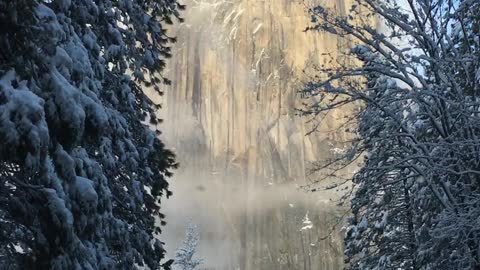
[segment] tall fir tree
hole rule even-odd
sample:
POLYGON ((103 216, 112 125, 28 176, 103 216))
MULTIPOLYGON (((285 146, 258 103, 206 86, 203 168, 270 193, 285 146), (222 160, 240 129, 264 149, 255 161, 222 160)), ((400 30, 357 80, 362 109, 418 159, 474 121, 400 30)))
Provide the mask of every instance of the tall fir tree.
POLYGON ((160 83, 169 81, 160 76, 165 64, 164 59, 170 56, 169 44, 175 39, 168 36, 163 24, 180 17, 179 11, 184 7, 174 0, 121 0, 117 1, 101 0, 20 0, 16 1, 0 0, 0 260, 1 269, 133 269, 144 266, 154 269, 169 268, 170 262, 162 262, 165 251, 162 244, 155 236, 161 231, 158 217, 162 224, 164 216, 160 212, 160 197, 169 195, 167 179, 176 165, 173 155, 158 138, 159 131, 151 128, 158 121, 154 112, 160 107, 145 95, 142 87, 151 87, 161 94, 160 83))

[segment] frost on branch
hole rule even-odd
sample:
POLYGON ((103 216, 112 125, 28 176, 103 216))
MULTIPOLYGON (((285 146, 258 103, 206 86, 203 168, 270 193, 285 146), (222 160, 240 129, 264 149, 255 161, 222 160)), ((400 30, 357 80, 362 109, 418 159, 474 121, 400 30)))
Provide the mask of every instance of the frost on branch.
POLYGON ((320 66, 318 80, 307 84, 305 92, 312 101, 305 111, 307 115, 320 118, 331 110, 350 104, 356 105, 359 111, 351 120, 354 138, 352 142, 353 156, 342 155, 323 167, 334 171, 352 162, 358 162, 361 168, 352 176, 353 187, 350 202, 352 214, 347 223, 345 239, 345 253, 349 269, 480 269, 480 228, 479 224, 480 194, 479 146, 480 142, 480 85, 477 80, 480 63, 480 2, 468 0, 454 1, 432 1, 356 0, 348 15, 342 16, 327 8, 315 7, 310 9, 313 25, 306 30, 320 31, 347 38, 351 47, 344 51, 350 60, 336 63, 338 67, 320 66))
POLYGON ((186 237, 184 241, 182 246, 178 248, 175 254, 175 260, 174 265, 175 265, 174 269, 185 270, 191 270, 198 269, 197 267, 203 263, 203 259, 199 259, 195 258, 197 250, 199 238, 199 232, 198 227, 192 224, 188 224, 186 232, 186 237))

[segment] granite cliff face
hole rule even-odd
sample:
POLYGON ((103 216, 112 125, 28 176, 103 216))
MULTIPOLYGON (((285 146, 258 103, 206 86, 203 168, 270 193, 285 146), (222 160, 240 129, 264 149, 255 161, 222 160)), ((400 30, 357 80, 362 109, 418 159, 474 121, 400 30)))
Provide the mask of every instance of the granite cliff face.
POLYGON ((273 270, 290 269, 342 269, 341 238, 337 232, 330 234, 332 224, 345 211, 328 202, 331 194, 307 193, 295 189, 310 181, 306 173, 311 162, 324 159, 341 147, 346 135, 337 129, 347 112, 338 111, 328 115, 316 132, 306 136, 314 124, 297 115, 295 108, 300 105, 297 92, 308 79, 303 71, 306 67, 329 60, 324 53, 329 53, 338 58, 337 51, 345 42, 329 35, 302 32, 308 24, 307 5, 322 4, 343 12, 348 9, 351 0, 333 0, 315 1, 293 0, 187 0, 188 9, 184 15, 186 22, 174 31, 178 39, 166 76, 173 81, 162 100, 164 107, 161 113, 166 122, 162 126, 164 139, 176 152, 182 167, 173 180, 174 198, 165 203, 170 222, 166 228, 167 244, 174 247, 182 237, 185 222, 190 219, 202 229, 201 252, 211 269, 273 270), (313 227, 306 226, 308 220, 312 222, 313 227))

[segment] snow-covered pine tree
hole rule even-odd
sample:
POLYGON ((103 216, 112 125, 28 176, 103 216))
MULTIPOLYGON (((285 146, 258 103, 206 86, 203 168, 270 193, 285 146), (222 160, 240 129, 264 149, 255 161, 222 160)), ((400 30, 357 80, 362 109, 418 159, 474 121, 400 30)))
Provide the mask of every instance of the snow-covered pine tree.
MULTIPOLYGON (((169 56, 169 45, 174 39, 168 36, 162 24, 171 23, 183 7, 174 0, 139 1, 135 0, 78 0, 0 0, 0 257, 0 269, 134 269, 138 266, 160 269, 165 252, 160 241, 153 236, 161 231, 156 216, 163 220, 159 204, 161 195, 170 195, 166 179, 176 165, 173 155, 156 136, 159 132, 150 129, 147 120, 156 124, 155 110, 159 107, 143 93, 142 86, 151 87, 161 94, 159 86, 164 80, 160 74, 164 66, 164 59, 169 56)), ((163 267, 168 270, 170 262, 165 262, 163 267)))
POLYGON ((196 255, 199 238, 199 232, 198 227, 190 223, 189 222, 186 232, 186 237, 183 242, 183 246, 179 247, 176 251, 175 256, 174 268, 177 268, 181 270, 195 270, 198 266, 202 264, 203 260, 201 259, 194 258, 196 255))
MULTIPOLYGON (((352 103, 361 104, 357 116, 352 149, 335 160, 341 164, 360 161, 361 169, 353 175, 354 194, 351 199, 352 217, 349 221, 346 236, 346 254, 349 269, 480 269, 480 163, 480 132, 479 93, 480 75, 479 1, 471 0, 452 1, 432 0, 356 0, 348 15, 340 16, 322 7, 315 7, 310 10, 315 24, 307 30, 324 32, 350 39, 354 45, 349 53, 359 64, 339 64, 337 69, 327 68, 318 70, 328 78, 310 83, 305 87, 312 104, 304 111, 315 116, 352 103), (378 29, 372 21, 378 22, 378 29)), ((335 170, 334 162, 329 165, 335 170)))

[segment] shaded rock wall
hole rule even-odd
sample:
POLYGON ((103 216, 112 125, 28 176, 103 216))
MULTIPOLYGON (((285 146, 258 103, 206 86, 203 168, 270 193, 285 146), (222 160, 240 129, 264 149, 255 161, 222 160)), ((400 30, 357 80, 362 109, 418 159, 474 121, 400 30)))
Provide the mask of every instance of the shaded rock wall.
MULTIPOLYGON (((309 24, 304 0, 268 0, 192 1, 185 16, 187 21, 177 32, 178 41, 172 62, 169 77, 173 82, 173 86, 167 92, 165 107, 168 134, 177 146, 181 140, 196 140, 201 138, 214 170, 219 170, 236 162, 247 162, 249 172, 274 181, 304 181, 306 163, 320 159, 330 147, 329 139, 341 140, 343 135, 334 130, 343 112, 333 112, 323 124, 320 133, 315 133, 311 136, 304 136, 311 127, 305 123, 305 118, 296 117, 295 109, 297 102, 296 93, 304 79, 302 71, 307 65, 330 60, 322 54, 329 52, 335 54, 340 44, 336 37, 323 34, 304 33, 303 29, 309 24), (187 115, 190 119, 177 119, 187 115), (185 121, 178 124, 177 120, 185 121)), ((329 1, 320 1, 339 10, 345 10, 346 1, 329 1)))
POLYGON ((181 225, 189 217, 202 228, 202 249, 209 265, 218 269, 267 270, 272 269, 342 269, 341 238, 335 233, 322 242, 318 239, 328 234, 334 221, 343 212, 327 202, 331 194, 306 194, 294 189, 308 182, 306 172, 311 162, 323 159, 331 154, 334 148, 341 147, 346 135, 336 129, 348 111, 336 111, 328 115, 317 132, 304 136, 314 126, 296 114, 295 108, 300 105, 297 93, 304 81, 308 80, 303 71, 304 67, 330 60, 323 54, 331 53, 333 57, 340 57, 336 51, 346 42, 329 35, 302 32, 309 23, 305 5, 320 3, 344 13, 352 0, 303 1, 296 0, 188 0, 188 11, 184 15, 186 22, 174 31, 178 39, 167 75, 174 82, 164 95, 162 117, 166 120, 162 127, 164 139, 176 151, 182 167, 173 182, 174 199, 166 203, 171 225, 166 229, 173 241, 178 241, 184 231, 181 225), (314 225, 313 229, 301 232, 302 222, 307 212, 314 225))

